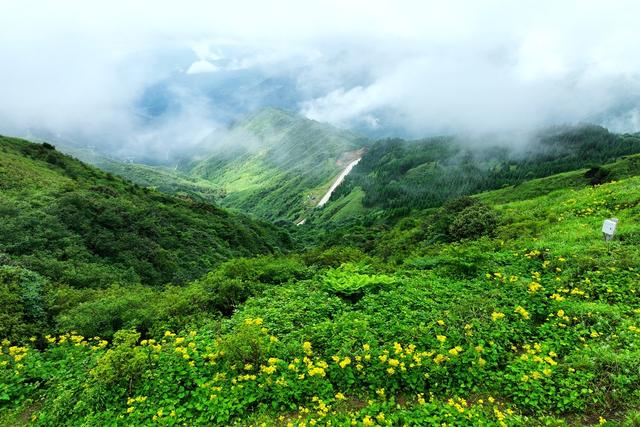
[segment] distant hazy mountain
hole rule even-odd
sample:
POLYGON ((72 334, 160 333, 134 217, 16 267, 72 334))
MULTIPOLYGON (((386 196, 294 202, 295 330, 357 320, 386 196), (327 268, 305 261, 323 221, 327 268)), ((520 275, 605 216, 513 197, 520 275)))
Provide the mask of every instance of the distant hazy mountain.
POLYGON ((181 170, 192 177, 205 180, 224 191, 227 195, 219 202, 224 206, 237 208, 264 218, 294 220, 307 209, 314 206, 321 195, 345 166, 367 142, 366 138, 279 109, 269 108, 258 111, 232 126, 229 132, 220 139, 210 142, 212 150, 207 158, 180 166, 181 170))

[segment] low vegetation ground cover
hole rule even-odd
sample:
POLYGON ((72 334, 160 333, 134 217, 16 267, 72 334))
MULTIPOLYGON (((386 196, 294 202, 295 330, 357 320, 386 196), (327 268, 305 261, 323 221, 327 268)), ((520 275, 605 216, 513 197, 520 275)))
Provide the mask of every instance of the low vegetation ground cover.
POLYGON ((89 291, 61 285, 18 264, 0 267, 3 327, 0 360, 0 420, 2 424, 69 425, 480 425, 637 425, 640 420, 640 192, 640 177, 630 177, 600 185, 566 188, 526 197, 505 198, 504 191, 489 192, 474 200, 462 199, 436 210, 415 212, 391 226, 355 229, 302 252, 225 261, 201 278, 181 286, 112 285, 89 291), (620 230, 613 241, 605 242, 599 232, 603 218, 618 217, 620 230))

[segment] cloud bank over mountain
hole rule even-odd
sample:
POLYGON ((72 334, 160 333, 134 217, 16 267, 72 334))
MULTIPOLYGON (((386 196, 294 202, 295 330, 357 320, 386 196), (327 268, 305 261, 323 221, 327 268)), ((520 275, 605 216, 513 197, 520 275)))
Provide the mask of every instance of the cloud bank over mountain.
POLYGON ((395 1, 262 2, 238 1, 228 4, 186 0, 178 5, 164 1, 54 2, 28 1, 3 4, 0 16, 0 133, 40 136, 100 144, 117 153, 163 157, 176 150, 191 148, 244 113, 268 105, 297 111, 311 118, 374 135, 421 136, 436 133, 501 131, 584 121, 601 123, 619 131, 640 131, 640 56, 636 54, 640 31, 636 21, 640 8, 636 1, 425 2, 395 1))

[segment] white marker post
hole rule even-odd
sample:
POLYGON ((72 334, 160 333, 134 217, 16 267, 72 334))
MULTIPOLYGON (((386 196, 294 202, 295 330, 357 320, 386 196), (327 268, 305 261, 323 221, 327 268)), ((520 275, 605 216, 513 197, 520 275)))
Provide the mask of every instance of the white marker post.
POLYGON ((618 220, 617 218, 612 218, 610 219, 605 219, 602 227, 602 231, 605 241, 609 241, 612 240, 614 235, 616 231, 618 220))

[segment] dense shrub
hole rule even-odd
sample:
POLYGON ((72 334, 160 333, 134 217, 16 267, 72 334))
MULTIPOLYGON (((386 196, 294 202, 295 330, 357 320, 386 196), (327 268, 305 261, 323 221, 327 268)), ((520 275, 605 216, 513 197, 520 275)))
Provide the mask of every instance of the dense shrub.
POLYGON ((448 235, 452 240, 473 239, 483 236, 495 234, 495 228, 497 224, 497 217, 495 213, 490 207, 480 204, 467 207, 455 216, 448 229, 448 235))
POLYGON ((591 168, 584 174, 585 178, 588 178, 591 185, 599 185, 609 181, 612 179, 611 171, 605 168, 599 166, 595 166, 591 168))
POLYGON ((0 266, 0 314, 0 336, 14 340, 22 340, 40 333, 47 324, 46 311, 48 303, 45 299, 45 289, 46 282, 44 278, 36 273, 20 267, 0 266))

